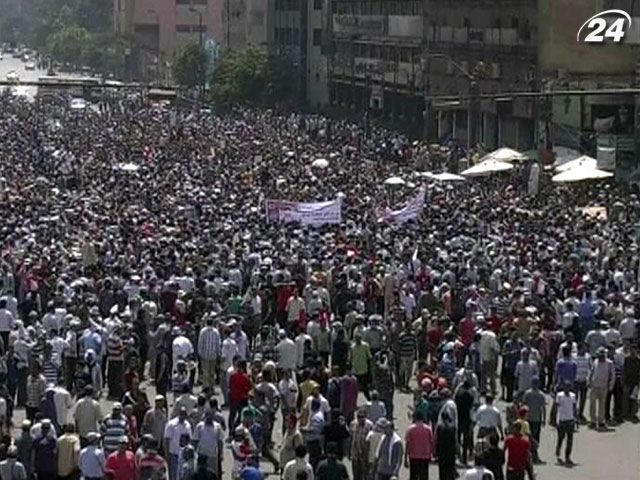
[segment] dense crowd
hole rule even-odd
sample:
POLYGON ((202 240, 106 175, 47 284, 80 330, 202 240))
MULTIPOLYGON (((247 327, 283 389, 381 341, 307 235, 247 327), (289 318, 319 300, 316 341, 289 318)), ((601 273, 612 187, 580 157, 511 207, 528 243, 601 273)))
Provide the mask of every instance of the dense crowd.
POLYGON ((123 480, 262 479, 268 470, 287 480, 390 479, 428 479, 430 463, 437 464, 440 480, 534 479, 541 437, 555 427, 557 462, 571 467, 574 434, 581 423, 602 431, 636 419, 640 378, 637 199, 614 186, 599 184, 569 189, 553 187, 543 178, 537 195, 530 194, 520 174, 449 184, 427 182, 425 207, 419 218, 399 225, 377 221, 379 207, 401 205, 425 179, 414 174, 421 169, 456 169, 458 153, 411 141, 391 131, 317 116, 243 110, 220 115, 149 104, 136 97, 111 98, 99 107, 76 111, 57 101, 30 103, 4 94, 0 99, 2 248, 0 268, 0 480, 107 479, 123 480), (343 223, 318 227, 266 222, 263 200, 322 201, 342 197, 343 223), (577 207, 606 206, 608 219, 589 217, 577 207), (388 188, 383 180, 392 175, 407 179, 404 187, 388 188), (408 412, 394 408, 402 394, 415 406, 408 412), (404 432, 396 428, 397 419, 409 413, 412 422, 404 432), (327 169, 310 166, 318 158, 329 159, 327 169), (224 459, 232 459, 231 471, 223 471, 224 459))

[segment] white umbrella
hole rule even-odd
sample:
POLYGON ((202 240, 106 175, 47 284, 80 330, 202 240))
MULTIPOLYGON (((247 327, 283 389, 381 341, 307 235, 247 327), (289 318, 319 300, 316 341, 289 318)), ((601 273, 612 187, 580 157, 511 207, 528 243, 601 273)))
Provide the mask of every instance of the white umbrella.
POLYGON ((477 176, 486 176, 491 174, 510 170, 514 168, 512 164, 505 162, 494 160, 484 160, 460 173, 462 174, 460 175, 472 177, 477 176))
POLYGON ((517 151, 507 147, 503 147, 496 150, 482 157, 481 161, 490 160, 505 162, 511 162, 526 161, 528 157, 525 155, 517 151))
POLYGON ((322 158, 317 158, 311 163, 312 167, 320 168, 323 169, 328 167, 330 162, 326 159, 322 158))
POLYGON ((401 178, 396 176, 394 176, 387 178, 384 182, 385 185, 397 186, 400 185, 405 185, 406 182, 401 178))
POLYGON ((431 174, 430 177, 437 181, 446 182, 464 181, 467 180, 463 177, 459 175, 454 174, 447 172, 444 172, 436 174, 431 174))
POLYGON ((117 165, 117 169, 122 171, 129 172, 135 172, 139 170, 140 168, 139 166, 133 163, 120 163, 117 165))
POLYGON ((559 173, 552 177, 552 181, 557 183, 574 182, 588 180, 610 178, 614 176, 614 174, 594 167, 584 166, 579 166, 559 173))
POLYGON ((555 171, 562 172, 573 169, 578 168, 590 169, 597 168, 597 160, 591 157, 583 155, 570 161, 564 163, 555 167, 555 171))

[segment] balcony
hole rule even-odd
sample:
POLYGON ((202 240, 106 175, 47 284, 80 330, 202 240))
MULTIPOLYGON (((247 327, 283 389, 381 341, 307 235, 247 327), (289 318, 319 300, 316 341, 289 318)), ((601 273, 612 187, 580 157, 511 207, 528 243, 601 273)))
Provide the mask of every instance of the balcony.
POLYGON ((431 42, 436 43, 450 44, 468 47, 480 46, 484 47, 531 48, 535 48, 535 37, 531 31, 525 32, 521 30, 510 28, 461 28, 446 26, 429 26, 427 30, 427 36, 431 42))

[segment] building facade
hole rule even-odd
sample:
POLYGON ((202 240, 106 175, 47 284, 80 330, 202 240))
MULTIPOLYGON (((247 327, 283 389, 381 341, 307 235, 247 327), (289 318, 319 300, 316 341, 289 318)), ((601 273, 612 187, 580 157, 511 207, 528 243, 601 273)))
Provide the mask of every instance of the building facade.
POLYGON ((287 58, 294 69, 292 84, 292 90, 298 97, 301 105, 306 104, 315 108, 328 103, 327 72, 327 59, 323 54, 324 0, 223 0, 223 46, 234 51, 249 47, 257 47, 264 48, 277 55, 287 58))
POLYGON ((371 114, 420 125, 429 138, 441 140, 455 139, 465 146, 479 141, 490 147, 505 143, 525 150, 531 146, 533 136, 534 110, 532 102, 521 102, 506 96, 503 102, 478 102, 474 121, 471 101, 431 102, 430 97, 468 95, 475 93, 506 92, 528 90, 535 75, 536 7, 535 0, 512 0, 504 2, 469 0, 440 2, 425 0, 370 0, 366 1, 332 0, 330 33, 334 46, 329 64, 330 97, 333 104, 351 109, 368 109, 371 114), (472 133, 469 124, 478 124, 477 131, 472 133), (472 74, 477 75, 474 86, 470 79, 472 74), (479 65, 483 65, 482 72, 477 71, 479 65))
POLYGON ((129 62, 131 76, 165 84, 175 54, 185 43, 192 41, 215 42, 219 44, 222 40, 222 0, 114 0, 114 25, 117 32, 132 40, 132 47, 129 53, 129 62))

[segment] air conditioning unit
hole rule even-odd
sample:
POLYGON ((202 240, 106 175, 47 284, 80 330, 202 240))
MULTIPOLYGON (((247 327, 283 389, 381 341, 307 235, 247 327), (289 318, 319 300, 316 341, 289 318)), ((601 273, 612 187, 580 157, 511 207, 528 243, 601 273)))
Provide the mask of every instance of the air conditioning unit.
POLYGON ((492 62, 491 67, 490 75, 492 79, 499 79, 501 76, 501 67, 499 63, 493 63, 492 62))

